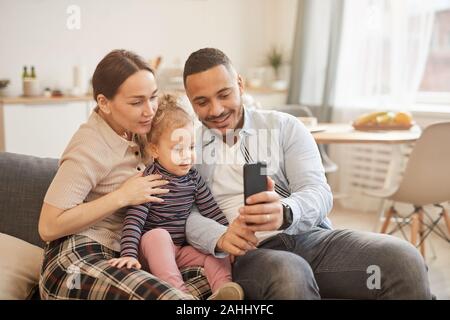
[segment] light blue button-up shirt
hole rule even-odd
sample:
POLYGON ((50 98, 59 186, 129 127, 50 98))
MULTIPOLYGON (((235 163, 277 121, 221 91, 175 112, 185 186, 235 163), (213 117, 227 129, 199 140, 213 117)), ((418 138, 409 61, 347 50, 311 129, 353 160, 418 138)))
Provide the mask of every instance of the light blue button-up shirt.
MULTIPOLYGON (((273 111, 256 110, 244 107, 244 124, 239 133, 241 139, 246 139, 249 152, 254 161, 266 161, 268 169, 268 173, 276 183, 290 191, 291 195, 281 201, 289 205, 293 213, 293 223, 284 232, 294 234, 308 230, 315 226, 331 228, 327 215, 331 210, 333 201, 332 193, 325 176, 318 147, 308 129, 296 118, 289 114, 273 111)), ((218 239, 225 233, 226 227, 199 214, 197 210, 193 210, 187 221, 186 228, 186 235, 189 243, 201 251, 221 257, 215 250, 218 239)), ((196 167, 211 189, 214 182, 215 159, 216 149, 223 145, 222 137, 203 126, 197 130, 196 142, 197 156, 196 167)))

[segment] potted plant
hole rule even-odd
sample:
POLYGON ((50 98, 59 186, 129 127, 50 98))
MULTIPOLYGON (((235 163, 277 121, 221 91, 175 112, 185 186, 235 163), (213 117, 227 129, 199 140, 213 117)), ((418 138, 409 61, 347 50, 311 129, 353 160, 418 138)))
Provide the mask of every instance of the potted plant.
POLYGON ((283 55, 281 51, 276 47, 272 47, 268 53, 267 56, 267 62, 273 69, 276 81, 277 80, 279 80, 279 70, 282 64, 283 60, 283 55))
POLYGON ((283 63, 284 58, 282 50, 274 46, 269 51, 266 57, 266 61, 268 64, 273 70, 275 79, 273 83, 272 82, 272 87, 275 89, 281 90, 286 89, 287 84, 285 80, 281 79, 280 74, 280 69, 283 63))

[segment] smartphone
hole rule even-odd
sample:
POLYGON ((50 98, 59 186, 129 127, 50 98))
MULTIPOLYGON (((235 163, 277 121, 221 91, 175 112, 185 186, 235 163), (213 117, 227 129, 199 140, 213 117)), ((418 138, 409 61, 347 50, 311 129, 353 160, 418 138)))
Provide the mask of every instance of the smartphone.
POLYGON ((244 203, 247 204, 246 202, 247 198, 254 194, 262 192, 267 190, 267 167, 266 163, 262 162, 258 162, 256 163, 250 163, 244 164, 243 170, 244 188, 244 203))

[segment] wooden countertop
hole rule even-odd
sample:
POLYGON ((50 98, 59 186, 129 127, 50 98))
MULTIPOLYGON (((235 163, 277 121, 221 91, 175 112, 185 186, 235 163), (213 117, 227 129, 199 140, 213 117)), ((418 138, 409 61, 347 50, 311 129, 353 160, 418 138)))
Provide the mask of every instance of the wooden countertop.
POLYGON ((92 95, 78 96, 69 96, 65 96, 57 97, 47 97, 43 96, 29 97, 25 97, 21 96, 17 97, 0 97, 0 104, 48 104, 57 103, 78 102, 93 101, 92 95))

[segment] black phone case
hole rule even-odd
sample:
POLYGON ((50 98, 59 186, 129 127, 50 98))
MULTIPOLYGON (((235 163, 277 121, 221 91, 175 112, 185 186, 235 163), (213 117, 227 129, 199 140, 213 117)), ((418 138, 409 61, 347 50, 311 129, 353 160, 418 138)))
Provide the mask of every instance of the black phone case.
POLYGON ((243 170, 244 182, 244 204, 247 198, 252 195, 260 192, 267 191, 267 181, 266 168, 266 164, 261 162, 257 162, 259 163, 244 164, 243 170))

